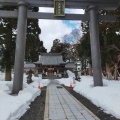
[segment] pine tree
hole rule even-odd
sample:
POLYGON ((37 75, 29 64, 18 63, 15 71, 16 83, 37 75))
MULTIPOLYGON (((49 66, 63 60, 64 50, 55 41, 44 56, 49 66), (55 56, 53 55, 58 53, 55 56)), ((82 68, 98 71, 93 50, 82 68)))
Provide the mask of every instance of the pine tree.
POLYGON ((50 53, 61 53, 62 57, 63 55, 63 59, 64 61, 68 60, 68 56, 70 44, 65 42, 60 42, 60 40, 59 39, 55 39, 53 42, 53 46, 51 48, 50 53))

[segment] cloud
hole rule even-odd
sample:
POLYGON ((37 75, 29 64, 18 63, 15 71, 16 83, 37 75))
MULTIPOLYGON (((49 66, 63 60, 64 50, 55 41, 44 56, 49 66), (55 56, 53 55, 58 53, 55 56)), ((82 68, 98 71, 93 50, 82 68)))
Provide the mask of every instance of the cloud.
POLYGON ((84 14, 84 10, 82 9, 65 9, 65 13, 68 13, 71 14, 69 13, 74 14, 84 14))
MULTIPOLYGON (((39 25, 41 29, 40 40, 42 40, 44 44, 44 46, 47 50, 47 52, 49 52, 53 44, 53 40, 58 39, 62 40, 62 37, 67 34, 70 34, 72 31, 72 29, 79 28, 80 24, 80 21, 69 21, 65 20, 67 21, 63 20, 65 21, 59 20, 44 20, 40 19, 39 21, 39 25)), ((79 9, 66 9, 66 11, 64 12, 69 13, 73 13, 75 14, 84 13, 84 11, 79 9)), ((54 11, 54 9, 52 8, 48 8, 40 7, 39 10, 39 12, 46 12, 53 13, 54 11)))
POLYGON ((80 26, 81 21, 77 21, 67 20, 63 20, 62 22, 73 29, 79 28, 80 26))
POLYGON ((60 39, 60 41, 65 34, 69 34, 72 30, 72 29, 73 28, 69 27, 60 20, 39 20, 39 25, 41 29, 40 40, 42 40, 44 44, 44 45, 48 52, 49 52, 53 44, 53 40, 58 39, 60 39))
POLYGON ((52 8, 40 7, 39 8, 39 12, 46 12, 53 13, 54 11, 54 9, 52 8))

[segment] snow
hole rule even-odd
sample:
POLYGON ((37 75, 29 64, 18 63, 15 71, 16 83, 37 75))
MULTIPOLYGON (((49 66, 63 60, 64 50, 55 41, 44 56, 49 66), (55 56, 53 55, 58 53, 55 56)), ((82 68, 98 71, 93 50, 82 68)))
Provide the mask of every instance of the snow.
POLYGON ((37 96, 40 95, 41 92, 42 91, 37 88, 38 84, 39 81, 41 88, 48 85, 49 81, 48 79, 44 80, 43 80, 39 77, 34 77, 33 75, 32 79, 33 81, 32 83, 28 85, 26 82, 26 75, 24 75, 23 90, 22 90, 17 94, 19 95, 11 95, 9 94, 13 91, 12 90, 13 81, 4 81, 4 73, 0 73, 0 120, 18 120, 27 110, 28 108, 29 110, 29 105, 30 105, 32 101, 34 101, 37 96))
MULTIPOLYGON (((117 81, 113 80, 109 81, 105 79, 103 79, 103 86, 100 86, 94 87, 93 81, 93 77, 89 76, 79 76, 81 77, 81 81, 80 82, 76 81, 74 83, 73 78, 74 77, 75 77, 73 73, 69 71, 67 71, 69 75, 69 78, 56 79, 60 84, 64 84, 66 86, 70 86, 70 82, 72 82, 73 88, 74 86, 73 90, 80 94, 84 96, 88 99, 94 104, 102 109, 103 109, 103 111, 112 115, 116 117, 116 118, 120 118, 120 81, 117 81)), ((16 120, 20 118, 29 108, 29 104, 30 105, 32 101, 34 101, 37 96, 40 95, 41 92, 42 91, 37 88, 38 84, 39 81, 40 83, 41 89, 43 86, 47 86, 49 84, 49 80, 47 79, 42 79, 41 76, 37 77, 32 76, 33 82, 34 83, 28 84, 26 82, 26 75, 24 75, 23 90, 20 91, 19 94, 14 96, 10 94, 12 90, 13 81, 4 81, 4 73, 0 73, 0 120, 16 120)))
MULTIPOLYGON (((89 76, 79 76, 81 77, 81 81, 79 83, 77 80, 75 86, 73 83, 73 90, 82 95, 88 99, 94 104, 102 109, 103 109, 103 111, 116 117, 116 118, 120 118, 120 81, 111 80, 111 81, 104 79, 103 80, 103 86, 100 86, 94 87, 93 77, 89 76)), ((59 83, 64 84, 64 85, 69 87, 70 86, 70 82, 74 83, 73 82, 73 81, 70 76, 70 78, 64 79, 58 79, 59 83)))

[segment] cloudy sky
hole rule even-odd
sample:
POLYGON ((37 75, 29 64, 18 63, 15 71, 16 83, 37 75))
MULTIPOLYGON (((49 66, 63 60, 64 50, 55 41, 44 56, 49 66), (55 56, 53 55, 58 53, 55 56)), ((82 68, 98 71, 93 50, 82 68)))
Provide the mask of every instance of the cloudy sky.
MULTIPOLYGON (((53 44, 53 40, 58 39, 62 40, 62 38, 65 34, 69 34, 72 30, 80 27, 80 22, 82 21, 76 21, 60 20, 52 20, 46 19, 48 20, 40 19, 39 20, 39 25, 41 29, 40 40, 42 40, 44 44, 44 46, 47 50, 47 52, 49 52, 53 44)), ((77 9, 72 10, 74 9, 69 10, 71 9, 67 9, 66 8, 65 13, 73 13, 77 14, 79 13, 83 14, 84 12, 83 10, 77 9)), ((39 8, 39 11, 42 12, 48 12, 53 13, 54 9, 50 8, 39 8)))

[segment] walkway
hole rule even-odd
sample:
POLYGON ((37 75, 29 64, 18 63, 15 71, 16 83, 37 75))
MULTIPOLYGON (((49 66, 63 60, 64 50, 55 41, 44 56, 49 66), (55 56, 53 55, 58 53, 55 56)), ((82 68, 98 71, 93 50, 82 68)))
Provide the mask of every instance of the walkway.
POLYGON ((59 84, 58 83, 57 81, 53 80, 52 80, 48 86, 47 91, 46 98, 45 111, 44 120, 101 120, 98 118, 91 112, 81 103, 69 93, 59 84))

